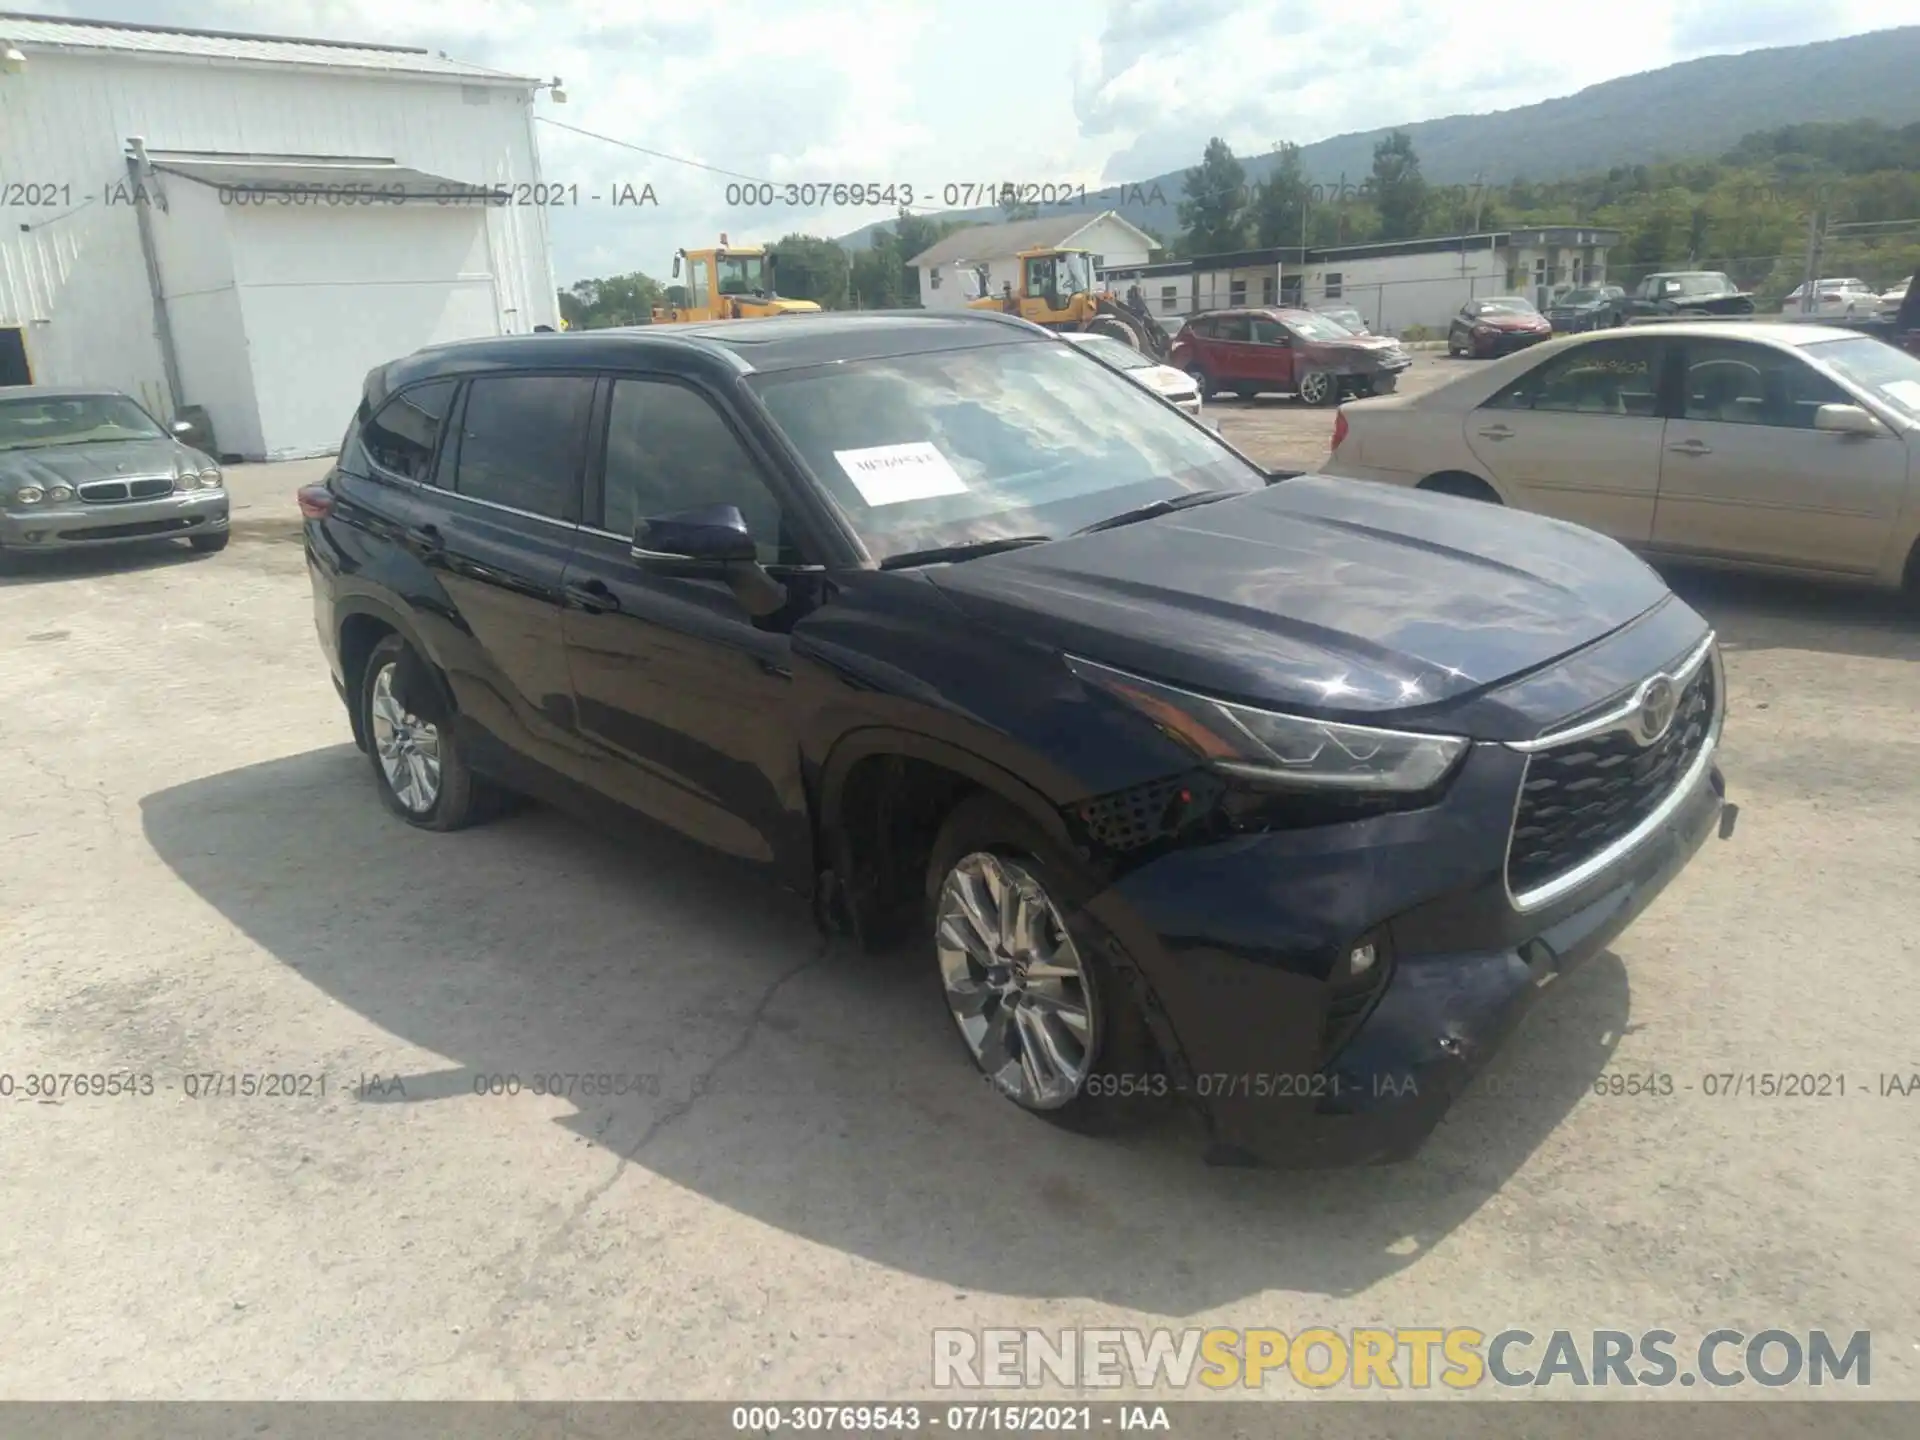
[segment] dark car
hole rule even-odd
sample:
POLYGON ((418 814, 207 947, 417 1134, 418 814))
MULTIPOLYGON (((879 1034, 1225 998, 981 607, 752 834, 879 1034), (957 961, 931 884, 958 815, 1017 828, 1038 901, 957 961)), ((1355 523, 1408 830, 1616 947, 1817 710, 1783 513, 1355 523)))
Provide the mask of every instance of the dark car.
POLYGON ((1447 337, 1447 353, 1451 356, 1486 358, 1509 353, 1550 338, 1553 332, 1551 324, 1530 301, 1517 296, 1479 298, 1466 302, 1450 322, 1447 337))
POLYGON ((80 387, 25 386, 0 388, 0 566, 16 554, 85 549, 182 537, 197 551, 222 550, 228 541, 229 501, 218 463, 176 437, 191 428, 185 421, 168 430, 131 397, 115 391, 80 387))
POLYGON ((1604 285, 1573 288, 1553 299, 1545 314, 1554 334, 1577 333, 1622 325, 1625 321, 1628 305, 1626 291, 1621 286, 1604 285))
POLYGON ((1600 950, 1662 890, 1724 813, 1717 753, 1725 696, 1713 633, 1648 567, 1594 532, 1489 505, 1329 477, 1278 478, 1108 367, 1011 316, 916 313, 802 317, 452 343, 372 373, 334 472, 300 494, 319 641, 384 804, 411 825, 449 831, 491 814, 505 791, 610 799, 770 871, 812 899, 823 924, 879 948, 910 937, 975 1066, 1017 1105, 1070 1126, 1098 1127, 1184 1099, 1207 1119, 1216 1160, 1353 1161, 1410 1154, 1548 981, 1600 950))
POLYGON ((1740 315, 1755 314, 1754 296, 1743 291, 1723 272, 1688 271, 1658 273, 1647 276, 1628 299, 1628 315, 1638 317, 1740 315))
POLYGON ((1306 310, 1259 308, 1207 312, 1189 319, 1175 337, 1169 363, 1191 374, 1205 395, 1224 390, 1246 400, 1265 392, 1292 393, 1304 404, 1329 407, 1343 399, 1390 393, 1396 388, 1398 375, 1413 362, 1404 347, 1389 337, 1357 335, 1333 319, 1306 310))

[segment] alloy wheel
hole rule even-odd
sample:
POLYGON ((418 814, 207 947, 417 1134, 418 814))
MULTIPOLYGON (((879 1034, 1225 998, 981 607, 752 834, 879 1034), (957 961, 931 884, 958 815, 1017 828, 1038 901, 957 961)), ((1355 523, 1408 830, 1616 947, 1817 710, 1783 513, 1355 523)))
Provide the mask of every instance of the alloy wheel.
POLYGON ((1309 405, 1317 406, 1325 403, 1329 397, 1329 390, 1333 383, 1332 378, 1322 372, 1312 371, 1301 377, 1298 390, 1299 399, 1309 405))
POLYGON ((935 947, 951 1015, 982 1070, 1005 1095, 1029 1109, 1050 1110, 1065 1106, 1081 1092, 1093 1060, 1094 1028, 1093 994, 1075 944, 1054 904, 1031 872, 1011 859, 985 851, 968 854, 955 863, 943 881, 935 915, 935 947))
POLYGON ((369 707, 372 737, 382 772, 391 791, 402 806, 413 814, 424 815, 432 810, 439 797, 441 782, 441 754, 438 728, 404 709, 391 690, 398 664, 390 661, 375 675, 369 707))

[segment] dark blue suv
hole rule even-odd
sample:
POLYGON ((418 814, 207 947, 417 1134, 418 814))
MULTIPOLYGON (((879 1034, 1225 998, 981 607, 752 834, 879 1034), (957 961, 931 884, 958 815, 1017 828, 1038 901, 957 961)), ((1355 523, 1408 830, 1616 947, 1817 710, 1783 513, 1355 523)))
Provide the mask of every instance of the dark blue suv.
POLYGON ((1265 473, 1211 432, 1086 353, 1009 316, 911 313, 804 317, 473 341, 426 350, 373 372, 333 474, 301 495, 319 638, 385 804, 411 824, 444 831, 474 822, 512 792, 610 800, 771 870, 813 900, 823 924, 883 947, 911 938, 974 1063, 1016 1105, 1088 1129, 1184 1098, 1206 1117, 1217 1161, 1356 1162, 1411 1154, 1542 986, 1609 943, 1731 815, 1716 762, 1725 686, 1709 627, 1626 549, 1587 530, 1474 502, 1333 478, 1265 473))

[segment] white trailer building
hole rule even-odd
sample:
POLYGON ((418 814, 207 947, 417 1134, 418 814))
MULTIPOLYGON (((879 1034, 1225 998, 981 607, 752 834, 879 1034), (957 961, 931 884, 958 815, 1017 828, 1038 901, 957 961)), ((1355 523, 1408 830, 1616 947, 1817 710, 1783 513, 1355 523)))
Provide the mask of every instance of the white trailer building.
POLYGON ((0 14, 0 50, 16 52, 0 82, 0 383, 94 384, 127 390, 164 419, 204 408, 220 452, 253 460, 324 454, 337 446, 369 368, 429 343, 559 325, 532 114, 539 82, 404 48, 0 14))

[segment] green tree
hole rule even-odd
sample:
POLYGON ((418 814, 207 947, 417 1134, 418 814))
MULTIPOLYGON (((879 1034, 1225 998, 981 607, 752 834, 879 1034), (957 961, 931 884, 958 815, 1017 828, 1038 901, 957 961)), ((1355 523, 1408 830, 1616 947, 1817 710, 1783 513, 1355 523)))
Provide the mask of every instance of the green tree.
POLYGON ((846 307, 849 290, 850 258, 846 249, 834 241, 796 232, 785 237, 773 248, 778 257, 776 281, 779 291, 783 297, 813 301, 826 310, 846 307))
POLYGON ((1217 136, 1208 141, 1200 166, 1185 171, 1182 192, 1186 198, 1177 207, 1183 232, 1182 247, 1189 256, 1225 252, 1244 248, 1247 228, 1245 170, 1225 140, 1217 136))
POLYGON ((1411 238, 1422 235, 1429 195, 1410 136, 1396 129, 1374 146, 1370 191, 1379 216, 1379 236, 1384 240, 1411 238))
POLYGON ((663 302, 664 292, 660 283, 639 271, 605 278, 582 280, 559 292, 561 314, 571 329, 578 330, 650 323, 652 307, 663 302))
POLYGON ((1311 199, 1311 186, 1302 166, 1299 146, 1284 142, 1277 146, 1274 164, 1267 177, 1254 188, 1252 212, 1256 246, 1300 246, 1311 199))

